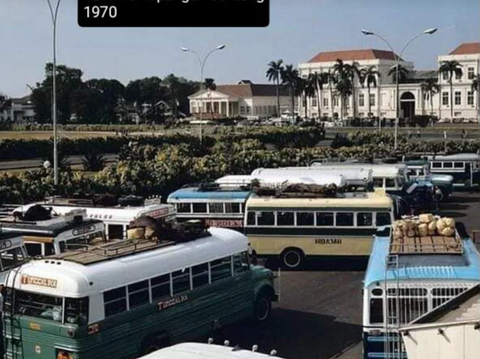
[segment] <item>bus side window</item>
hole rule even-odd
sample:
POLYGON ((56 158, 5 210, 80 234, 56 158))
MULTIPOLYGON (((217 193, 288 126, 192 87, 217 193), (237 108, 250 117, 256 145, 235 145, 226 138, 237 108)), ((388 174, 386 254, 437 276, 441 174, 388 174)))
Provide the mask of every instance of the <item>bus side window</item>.
POLYGON ((209 284, 209 278, 208 263, 205 263, 192 267, 192 275, 193 287, 194 289, 199 287, 205 285, 209 284))
POLYGON ((277 226, 293 226, 294 224, 294 212, 277 212, 277 226))
POLYGON ((269 226, 273 226, 275 223, 275 221, 274 212, 257 212, 257 225, 260 226, 265 225, 269 226))
POLYGON ((114 225, 110 224, 109 226, 108 224, 108 234, 109 240, 116 239, 122 239, 124 238, 124 234, 123 225, 114 225))
POLYGON ((438 168, 436 169, 441 168, 442 168, 442 163, 440 162, 432 162, 431 165, 432 168, 438 168))
POLYGON ((190 286, 190 268, 187 268, 182 270, 176 271, 172 273, 172 279, 173 295, 187 291, 191 289, 190 286))
POLYGON ((242 252, 244 253, 239 253, 234 255, 233 258, 233 265, 234 275, 237 274, 241 273, 248 270, 249 269, 248 258, 248 252, 242 252))
POLYGON ((296 217, 297 223, 296 221, 297 226, 313 226, 314 224, 314 213, 312 212, 298 212, 296 213, 296 217))
POLYGON ((249 211, 247 215, 247 225, 255 226, 256 224, 256 217, 255 212, 249 211))
POLYGON ((353 226, 354 224, 354 218, 353 213, 341 212, 337 212, 336 217, 336 226, 353 226))
POLYGON ((229 202, 225 203, 225 212, 228 213, 241 213, 240 208, 240 203, 227 203, 229 202))
POLYGON ((370 324, 384 323, 383 310, 383 298, 373 298, 371 299, 370 300, 370 324))
POLYGON ((386 212, 378 212, 380 213, 376 213, 376 226, 381 226, 390 225, 391 223, 391 217, 390 213, 386 212))
POLYGON ((369 227, 373 226, 373 213, 369 212, 361 212, 357 213, 357 226, 362 227, 369 227))
POLYGON ((207 213, 207 203, 192 203, 193 214, 194 213, 207 213))
POLYGON ((42 256, 42 247, 40 243, 25 243, 26 248, 29 256, 42 256))
POLYGON ((462 169, 465 168, 465 163, 463 162, 454 162, 454 168, 458 169, 462 169))
POLYGON ((327 226, 334 226, 334 213, 332 212, 317 212, 316 215, 316 224, 318 227, 327 226))
POLYGON ((89 297, 83 298, 65 298, 65 322, 69 324, 85 325, 88 324, 88 319, 89 297))
POLYGON ((396 182, 394 178, 386 178, 386 188, 396 188, 396 182))
POLYGON ((443 168, 453 168, 453 162, 444 162, 443 164, 443 168))
POLYGON ((221 259, 220 259, 210 262, 211 280, 212 283, 219 280, 232 276, 231 257, 225 257, 221 259))
POLYGON ((223 203, 209 203, 209 213, 224 213, 224 210, 223 203))
POLYGON ((177 212, 180 213, 191 213, 191 204, 189 203, 177 203, 176 206, 177 212))
POLYGON ((374 188, 383 188, 383 178, 379 177, 377 177, 373 179, 373 184, 374 188))
POLYGON ((105 318, 127 310, 126 293, 126 287, 122 287, 113 289, 104 293, 103 298, 104 296, 105 318))
POLYGON ((162 298, 171 296, 170 287, 170 274, 165 274, 167 275, 163 275, 150 279, 152 294, 152 300, 156 300, 162 298))
POLYGON ((128 286, 129 300, 129 309, 137 307, 150 302, 149 293, 149 286, 148 279, 140 282, 132 284, 128 286))
POLYGON ((44 246, 45 256, 54 255, 55 253, 54 244, 52 243, 44 243, 44 246))

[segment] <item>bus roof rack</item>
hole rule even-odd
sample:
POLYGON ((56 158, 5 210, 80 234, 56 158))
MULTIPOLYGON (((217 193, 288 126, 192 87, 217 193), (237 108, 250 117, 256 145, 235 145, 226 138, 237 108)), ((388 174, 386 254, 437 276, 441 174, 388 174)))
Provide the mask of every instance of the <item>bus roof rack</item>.
POLYGON ((403 237, 401 238, 392 236, 390 244, 389 253, 393 255, 396 254, 402 255, 429 254, 437 254, 435 255, 444 254, 463 254, 463 244, 461 239, 457 236, 448 237, 446 236, 433 236, 411 237, 403 237))
POLYGON ((302 183, 297 183, 293 184, 284 184, 277 187, 260 187, 255 190, 255 193, 259 196, 272 196, 285 198, 292 197, 305 197, 309 198, 326 197, 335 197, 337 193, 341 192, 341 188, 337 187, 335 184, 327 185, 306 184, 302 183))

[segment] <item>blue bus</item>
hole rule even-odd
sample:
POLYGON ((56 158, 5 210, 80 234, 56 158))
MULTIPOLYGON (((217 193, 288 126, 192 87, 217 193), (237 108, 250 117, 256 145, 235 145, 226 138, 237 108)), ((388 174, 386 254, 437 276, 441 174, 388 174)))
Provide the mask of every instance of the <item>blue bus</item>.
POLYGON ((378 234, 375 238, 364 282, 363 293, 363 358, 390 358, 403 359, 407 358, 399 328, 403 326, 477 284, 480 279, 480 270, 479 255, 474 243, 466 234, 460 237, 457 232, 456 237, 431 237, 431 242, 422 249, 417 240, 413 246, 397 245, 390 239, 390 228, 383 227, 384 233, 378 234))
POLYGON ((223 188, 217 185, 213 184, 210 186, 203 186, 182 188, 170 194, 166 202, 176 207, 177 219, 180 222, 190 220, 200 220, 206 225, 213 227, 219 227, 232 229, 243 232, 244 223, 245 203, 251 192, 245 188, 223 188))
POLYGON ((453 176, 454 180, 454 186, 458 188, 467 189, 465 190, 474 189, 478 190, 480 187, 480 154, 474 153, 462 153, 458 154, 441 156, 429 156, 428 158, 430 162, 430 172, 433 174, 445 174, 453 176))

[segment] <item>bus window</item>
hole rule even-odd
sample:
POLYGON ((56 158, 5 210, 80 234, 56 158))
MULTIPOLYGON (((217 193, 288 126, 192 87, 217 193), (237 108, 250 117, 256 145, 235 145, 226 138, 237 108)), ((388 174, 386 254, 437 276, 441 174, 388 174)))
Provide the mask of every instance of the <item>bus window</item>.
POLYGON ((65 298, 65 322, 68 324, 86 325, 88 322, 88 313, 89 303, 88 297, 83 298, 65 298))
POLYGON ((313 226, 314 224, 314 213, 312 212, 297 212, 296 215, 297 222, 297 226, 313 226))
POLYGON ((269 225, 273 226, 275 223, 274 213, 272 212, 257 212, 257 224, 258 226, 265 225, 269 225))
POLYGON ((39 318, 53 320, 58 322, 62 322, 62 298, 39 294, 20 291, 15 291, 16 299, 16 310, 18 314, 39 318))
POLYGON ((292 212, 277 212, 277 226, 293 226, 294 224, 294 213, 292 212))
POLYGON ((193 203, 192 205, 193 213, 207 213, 207 204, 205 203, 193 203))
POLYGON ((453 162, 444 162, 443 164, 443 168, 453 168, 453 162))
POLYGON ((240 254, 235 254, 233 257, 234 274, 242 273, 243 272, 249 270, 248 252, 243 252, 240 254))
POLYGON ((390 213, 386 212, 380 212, 376 214, 376 226, 381 226, 390 225, 391 223, 391 217, 390 213))
POLYGON ((190 270, 191 269, 188 268, 181 270, 172 273, 172 277, 173 295, 184 292, 190 290, 190 270))
POLYGON ((386 188, 396 188, 396 183, 395 178, 386 178, 386 188))
POLYGON ((113 239, 123 239, 124 237, 123 225, 114 225, 110 224, 109 226, 108 224, 108 236, 110 240, 113 239))
POLYGON ((42 256, 42 245, 39 243, 25 243, 26 248, 29 255, 30 256, 42 256))
POLYGON ((126 293, 126 287, 121 287, 105 292, 104 295, 105 317, 108 317, 127 310, 126 293))
POLYGON ((44 243, 44 246, 45 256, 54 255, 55 253, 55 251, 53 243, 44 243))
POLYGON ((433 168, 438 168, 436 169, 441 168, 442 168, 442 163, 440 162, 432 162, 431 167, 433 168))
POLYGON ((227 257, 213 261, 210 263, 211 277, 211 281, 212 283, 218 280, 232 276, 231 263, 231 257, 227 257))
POLYGON ((192 274, 193 288, 196 288, 205 285, 209 283, 208 263, 204 263, 206 264, 202 264, 192 267, 192 274))
POLYGON ((224 213, 223 203, 209 203, 209 213, 224 213))
POLYGON ((353 226, 354 224, 354 218, 353 213, 339 212, 337 212, 336 217, 336 226, 353 226))
POLYGON ((255 226, 256 224, 256 216, 255 212, 253 212, 249 211, 247 215, 247 225, 255 226))
POLYGON ((225 203, 225 212, 228 213, 241 213, 240 210, 240 203, 225 203))
POLYGON ((190 203, 177 203, 176 206, 177 212, 180 213, 191 213, 191 208, 190 203))
POLYGON ((149 284, 147 279, 143 281, 139 282, 128 286, 129 300, 129 309, 134 308, 150 302, 149 293, 149 284))
POLYGON ((462 169, 465 168, 465 163, 463 162, 454 162, 454 168, 458 169, 462 169))
POLYGON ((383 183, 383 178, 381 177, 377 177, 373 179, 373 184, 374 188, 382 188, 384 186, 383 183))
POLYGON ((383 311, 383 298, 374 298, 370 299, 370 324, 375 324, 382 323, 384 322, 383 311))
POLYGON ((4 271, 17 266, 19 264, 23 263, 24 259, 24 258, 21 247, 17 247, 0 253, 0 267, 2 271, 4 271))
POLYGON ((317 226, 334 226, 334 213, 332 212, 317 212, 316 215, 316 222, 317 226))
POLYGON ((161 298, 168 297, 171 295, 170 290, 170 274, 165 274, 167 275, 163 275, 150 279, 152 294, 152 300, 156 300, 161 298))
POLYGON ((369 227, 373 226, 373 213, 369 212, 361 212, 357 213, 357 226, 362 227, 369 227))

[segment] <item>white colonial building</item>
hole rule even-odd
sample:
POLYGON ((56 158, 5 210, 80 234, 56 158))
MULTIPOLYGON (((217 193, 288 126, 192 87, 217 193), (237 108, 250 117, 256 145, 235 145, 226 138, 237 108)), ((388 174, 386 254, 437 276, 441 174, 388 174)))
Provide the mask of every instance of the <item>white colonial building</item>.
MULTIPOLYGON (((188 97, 190 101, 190 111, 192 115, 198 118, 201 111, 204 119, 208 119, 211 115, 215 118, 242 116, 248 118, 270 117, 277 114, 277 105, 276 86, 271 84, 255 84, 248 80, 243 80, 236 84, 226 85, 218 85, 215 90, 201 90, 188 97)), ((287 90, 281 85, 279 89, 280 95, 280 105, 281 111, 289 108, 291 101, 287 90)))
POLYGON ((3 110, 0 113, 0 121, 7 121, 16 123, 20 123, 33 122, 35 119, 34 107, 29 95, 21 98, 12 98, 8 106, 5 106, 3 110))
MULTIPOLYGON (((341 59, 346 63, 356 62, 360 68, 367 68, 373 65, 380 74, 377 78, 377 86, 370 89, 370 96, 366 85, 359 84, 358 78, 355 82, 355 99, 356 117, 364 118, 369 116, 369 107, 371 116, 390 119, 396 118, 396 86, 392 76, 388 76, 389 70, 397 63, 395 54, 390 51, 370 49, 364 50, 321 52, 306 63, 302 63, 298 66, 300 74, 303 78, 307 78, 310 73, 332 72, 337 59, 341 59)), ((403 118, 432 114, 443 119, 451 119, 448 76, 438 76, 437 70, 423 71, 415 70, 413 63, 399 58, 398 63, 409 71, 408 78, 399 84, 400 105, 399 114, 403 118), (422 92, 421 83, 430 78, 437 79, 440 89, 439 93, 433 96, 433 110, 430 100, 426 100, 422 92)), ((480 57, 480 43, 467 43, 459 46, 449 54, 438 58, 438 67, 444 61, 456 60, 462 65, 463 76, 454 76, 453 81, 454 100, 453 107, 454 118, 478 119, 478 95, 473 92, 471 88, 473 77, 478 74, 480 57)), ((334 84, 325 84, 320 94, 309 98, 307 104, 307 117, 316 117, 325 116, 330 118, 341 116, 341 99, 338 95, 334 84)), ((346 106, 346 117, 353 118, 353 96, 349 96, 346 106)), ((302 115, 306 112, 302 101, 298 101, 299 106, 298 111, 302 115)))

